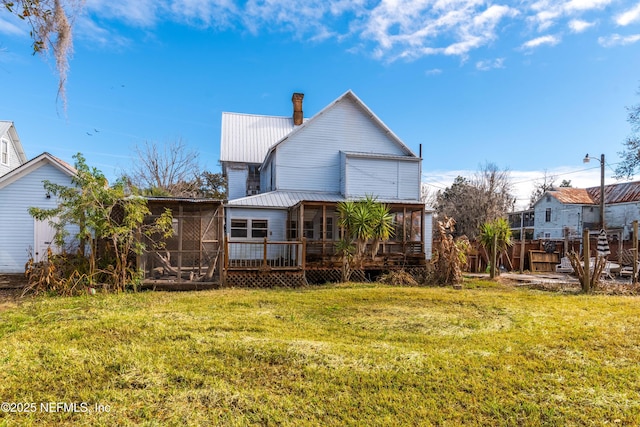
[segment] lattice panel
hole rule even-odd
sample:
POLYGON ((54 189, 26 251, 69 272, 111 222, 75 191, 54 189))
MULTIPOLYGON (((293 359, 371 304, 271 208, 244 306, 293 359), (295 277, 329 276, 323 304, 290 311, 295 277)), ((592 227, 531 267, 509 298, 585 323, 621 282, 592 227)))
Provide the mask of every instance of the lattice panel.
MULTIPOLYGON (((342 271, 338 268, 329 268, 325 269, 317 269, 307 270, 306 273, 307 282, 311 284, 337 283, 342 281, 342 271)), ((351 281, 356 282, 362 282, 366 281, 364 271, 360 270, 354 270, 351 275, 351 281)))
POLYGON ((303 272, 234 272, 231 271, 227 273, 226 282, 226 286, 234 287, 257 288, 288 287, 299 287, 306 284, 305 278, 303 272))

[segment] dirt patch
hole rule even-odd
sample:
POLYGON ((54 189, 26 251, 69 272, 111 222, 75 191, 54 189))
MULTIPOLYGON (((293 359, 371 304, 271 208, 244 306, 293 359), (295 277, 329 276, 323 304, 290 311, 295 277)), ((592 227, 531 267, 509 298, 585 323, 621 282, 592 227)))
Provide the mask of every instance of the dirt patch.
POLYGON ((21 289, 0 289, 0 311, 2 311, 11 308, 17 307, 19 303, 21 293, 21 289))

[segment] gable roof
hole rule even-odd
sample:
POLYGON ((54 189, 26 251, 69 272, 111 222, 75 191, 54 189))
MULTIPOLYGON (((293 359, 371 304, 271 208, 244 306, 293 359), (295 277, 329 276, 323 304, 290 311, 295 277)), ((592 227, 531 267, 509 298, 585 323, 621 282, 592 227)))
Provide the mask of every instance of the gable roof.
POLYGON ((27 163, 27 159, 22 145, 19 137, 16 130, 13 122, 0 120, 0 137, 3 135, 8 133, 13 143, 15 149, 18 155, 21 164, 27 163))
POLYGON ((368 106, 349 89, 343 94, 316 114, 311 118, 307 120, 301 125, 295 127, 295 129, 269 148, 266 158, 270 156, 272 152, 276 150, 279 145, 284 143, 290 138, 307 127, 312 126, 317 119, 328 111, 336 107, 338 104, 347 100, 352 102, 362 110, 381 130, 409 156, 413 157, 417 157, 401 140, 401 139, 394 134, 388 126, 382 122, 368 106))
POLYGON ((356 105, 395 143, 409 156, 417 157, 373 112, 370 108, 355 95, 352 90, 348 90, 316 114, 311 119, 305 119, 302 125, 294 126, 292 117, 258 115, 222 112, 221 139, 221 149, 220 162, 233 162, 262 164, 274 149, 292 136, 309 126, 321 116, 341 102, 349 101, 356 105))
POLYGON ((72 177, 77 173, 76 169, 62 160, 46 152, 45 152, 32 159, 6 174, 0 177, 0 190, 15 181, 35 170, 48 163, 52 165, 66 174, 72 177))

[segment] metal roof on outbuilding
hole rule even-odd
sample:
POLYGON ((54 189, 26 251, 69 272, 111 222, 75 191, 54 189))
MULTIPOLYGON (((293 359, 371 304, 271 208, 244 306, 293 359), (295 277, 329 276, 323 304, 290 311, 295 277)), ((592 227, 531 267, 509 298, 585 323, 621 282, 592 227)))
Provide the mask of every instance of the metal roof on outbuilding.
MULTIPOLYGON (((605 203, 610 204, 636 202, 640 201, 640 181, 636 181, 634 182, 630 182, 607 185, 605 187, 605 203)), ((600 202, 600 187, 592 187, 587 189, 595 204, 600 202)))
MULTIPOLYGON (((565 204, 578 204, 591 205, 600 203, 600 186, 596 187, 583 188, 560 187, 546 192, 565 204)), ((605 194, 605 202, 607 205, 611 204, 640 202, 640 181, 612 184, 604 186, 605 194)))

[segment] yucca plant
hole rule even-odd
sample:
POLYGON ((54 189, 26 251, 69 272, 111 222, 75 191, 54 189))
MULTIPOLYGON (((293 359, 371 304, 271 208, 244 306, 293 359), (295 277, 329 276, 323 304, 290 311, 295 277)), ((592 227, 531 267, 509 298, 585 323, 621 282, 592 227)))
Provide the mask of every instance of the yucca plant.
MULTIPOLYGON (((343 248, 353 247, 353 253, 349 254, 349 265, 360 265, 365 255, 367 243, 371 242, 371 258, 376 255, 381 241, 387 240, 393 234, 393 219, 387 206, 377 201, 376 197, 368 195, 363 199, 356 201, 346 201, 338 203, 337 208, 339 215, 338 225, 344 230, 343 242, 339 242, 336 247, 337 251, 342 254, 346 254, 343 248)), ((343 262, 347 258, 343 255, 343 262)))
POLYGON ((490 258, 490 278, 493 279, 496 274, 497 255, 505 251, 513 245, 510 226, 507 220, 503 218, 497 218, 496 220, 482 224, 480 230, 479 240, 481 244, 486 250, 490 258))

